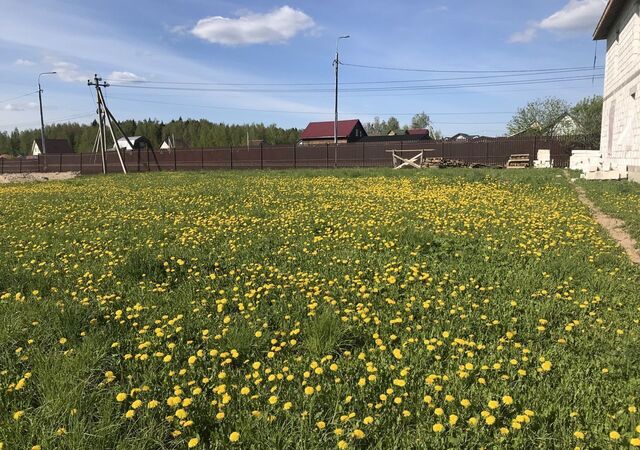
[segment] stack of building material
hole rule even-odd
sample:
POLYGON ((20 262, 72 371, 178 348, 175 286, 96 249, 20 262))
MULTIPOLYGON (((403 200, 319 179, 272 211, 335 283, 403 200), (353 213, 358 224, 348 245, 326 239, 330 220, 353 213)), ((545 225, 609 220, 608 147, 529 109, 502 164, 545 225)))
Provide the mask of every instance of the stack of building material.
POLYGON ((505 167, 508 169, 515 169, 528 168, 530 165, 529 154, 512 154, 509 159, 505 167))
POLYGON ((598 171, 602 163, 600 150, 573 150, 570 159, 570 169, 580 171, 585 174, 598 171))

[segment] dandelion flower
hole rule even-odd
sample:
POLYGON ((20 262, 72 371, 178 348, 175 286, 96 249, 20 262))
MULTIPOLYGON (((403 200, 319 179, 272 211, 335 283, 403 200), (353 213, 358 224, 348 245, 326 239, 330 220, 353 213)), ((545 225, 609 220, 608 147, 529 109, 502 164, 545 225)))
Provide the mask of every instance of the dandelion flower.
POLYGON ((615 431, 611 431, 609 434, 610 439, 616 441, 620 439, 621 437, 621 436, 618 431, 613 430, 615 431))

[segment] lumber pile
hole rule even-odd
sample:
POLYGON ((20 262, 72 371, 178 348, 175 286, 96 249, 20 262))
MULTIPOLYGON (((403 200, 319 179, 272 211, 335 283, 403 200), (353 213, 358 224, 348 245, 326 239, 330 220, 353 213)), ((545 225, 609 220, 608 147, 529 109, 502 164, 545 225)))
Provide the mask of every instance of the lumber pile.
POLYGON ((508 169, 514 169, 529 168, 530 164, 529 154, 512 154, 509 159, 505 167, 508 169))

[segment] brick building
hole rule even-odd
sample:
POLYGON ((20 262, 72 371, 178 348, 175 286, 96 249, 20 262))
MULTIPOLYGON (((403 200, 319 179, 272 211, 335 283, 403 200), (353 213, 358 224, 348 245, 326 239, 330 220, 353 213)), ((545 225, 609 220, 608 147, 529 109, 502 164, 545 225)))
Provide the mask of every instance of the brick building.
POLYGON ((602 157, 603 171, 610 171, 633 175, 640 164, 640 103, 638 99, 640 88, 640 0, 609 0, 594 33, 594 40, 607 40, 603 117, 600 152, 602 157))

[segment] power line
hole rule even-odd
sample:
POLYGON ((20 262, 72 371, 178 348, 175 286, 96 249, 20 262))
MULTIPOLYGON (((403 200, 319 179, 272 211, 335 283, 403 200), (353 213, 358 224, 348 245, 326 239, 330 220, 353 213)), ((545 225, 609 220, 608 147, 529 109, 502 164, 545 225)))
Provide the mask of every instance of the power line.
MULTIPOLYGON (((501 78, 508 78, 526 76, 561 74, 580 72, 592 72, 595 68, 566 68, 550 71, 545 71, 537 73, 518 73, 464 77, 433 78, 425 79, 391 80, 365 81, 341 82, 340 85, 374 85, 383 84, 406 83, 432 82, 439 81, 456 81, 501 78)), ((113 85, 123 86, 144 85, 211 86, 239 86, 268 87, 272 86, 277 87, 287 87, 291 86, 298 87, 327 86, 332 86, 335 84, 330 82, 306 83, 237 83, 215 82, 166 81, 139 80, 131 81, 106 80, 113 85)))
MULTIPOLYGON (((590 80, 594 78, 602 79, 604 75, 600 74, 597 75, 543 78, 520 80, 494 81, 490 82, 428 85, 400 86, 371 87, 361 88, 344 88, 342 92, 413 91, 443 89, 462 88, 484 87, 493 86, 508 86, 540 84, 573 81, 590 80)), ((321 93, 332 92, 332 89, 261 89, 217 88, 189 87, 129 85, 122 84, 120 85, 113 85, 113 87, 136 89, 183 91, 206 92, 226 92, 230 93, 235 92, 245 93, 249 92, 258 93, 321 93)))
POLYGON ((0 99, 0 103, 5 103, 14 100, 33 95, 38 93, 38 90, 31 92, 17 96, 12 98, 1 100, 0 99))
MULTIPOLYGON (((353 67, 382 70, 416 72, 433 73, 464 73, 468 74, 477 73, 527 73, 531 74, 536 73, 552 73, 557 71, 570 70, 592 70, 596 67, 582 67, 560 68, 532 69, 500 70, 450 70, 428 69, 405 68, 381 66, 374 66, 368 65, 347 63, 341 62, 341 65, 353 67)), ((603 66, 599 66, 598 69, 603 69, 603 66)))
MULTIPOLYGON (((94 113, 90 113, 92 114, 87 114, 77 115, 56 119, 48 122, 47 125, 56 124, 69 121, 71 120, 83 118, 90 117, 94 115, 94 113)), ((26 126, 24 125, 40 124, 36 121, 27 122, 8 124, 0 125, 0 127, 6 128, 9 127, 26 126)))
MULTIPOLYGON (((222 110, 241 111, 275 113, 302 114, 330 115, 334 112, 308 111, 276 110, 255 109, 247 108, 227 107, 208 105, 202 105, 186 103, 168 102, 136 98, 115 96, 111 94, 110 98, 130 102, 136 102, 190 107, 222 110)), ((513 111, 481 111, 479 112, 430 112, 429 116, 447 115, 445 116, 458 115, 494 115, 513 114, 513 111)), ((415 112, 411 113, 393 112, 361 112, 343 111, 342 114, 364 115, 377 116, 414 116, 415 112)))

